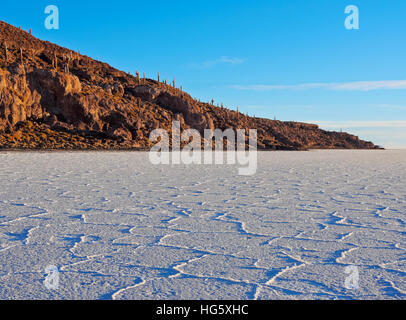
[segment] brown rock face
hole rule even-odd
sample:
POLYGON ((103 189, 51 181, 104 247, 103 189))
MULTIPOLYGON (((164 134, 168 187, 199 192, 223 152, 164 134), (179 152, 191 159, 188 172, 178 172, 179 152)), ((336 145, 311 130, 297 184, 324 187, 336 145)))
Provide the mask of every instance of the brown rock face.
POLYGON ((25 121, 29 118, 39 119, 42 115, 42 110, 40 104, 40 95, 36 92, 31 91, 27 83, 25 71, 17 67, 10 71, 4 69, 0 69, 0 130, 12 130, 17 123, 25 121))
POLYGON ((183 91, 165 83, 130 75, 115 69, 108 65, 67 49, 35 38, 26 32, 0 21, 0 148, 39 149, 147 149, 152 146, 148 138, 151 131, 158 128, 162 128, 171 131, 173 119, 181 122, 181 129, 194 128, 203 133, 203 129, 258 129, 258 148, 270 150, 299 150, 315 148, 358 148, 367 149, 376 148, 373 143, 360 140, 356 137, 345 133, 329 132, 321 130, 315 125, 291 122, 283 122, 249 117, 237 112, 198 101, 183 91))

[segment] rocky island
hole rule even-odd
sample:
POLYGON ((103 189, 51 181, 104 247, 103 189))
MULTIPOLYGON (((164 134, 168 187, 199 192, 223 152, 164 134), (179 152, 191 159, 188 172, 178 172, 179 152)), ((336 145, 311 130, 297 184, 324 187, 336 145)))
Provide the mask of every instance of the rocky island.
POLYGON ((362 141, 356 136, 346 133, 321 130, 317 125, 294 122, 288 122, 252 117, 211 102, 202 102, 187 93, 173 81, 162 79, 159 74, 153 80, 138 72, 132 74, 118 70, 105 63, 46 41, 40 40, 31 35, 31 31, 25 31, 0 21, 0 149, 35 150, 148 150, 152 144, 148 138, 151 131, 158 128, 166 129, 170 133, 172 121, 179 121, 182 129, 194 128, 201 132, 205 129, 258 129, 258 148, 264 150, 352 149, 374 149, 379 148, 371 142, 362 141))

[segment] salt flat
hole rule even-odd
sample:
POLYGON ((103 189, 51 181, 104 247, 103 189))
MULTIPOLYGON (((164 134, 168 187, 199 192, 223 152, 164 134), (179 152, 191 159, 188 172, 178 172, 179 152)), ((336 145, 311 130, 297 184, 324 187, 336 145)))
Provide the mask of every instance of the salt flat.
POLYGON ((259 153, 257 174, 252 176, 238 176, 238 167, 230 165, 199 165, 155 166, 150 164, 147 153, 116 152, 0 153, 0 299, 406 299, 406 151, 312 151, 308 152, 275 152, 259 153), (60 271, 58 289, 50 290, 44 286, 45 270, 48 265, 56 265, 60 271), (359 271, 359 289, 346 289, 346 266, 356 266, 359 271))

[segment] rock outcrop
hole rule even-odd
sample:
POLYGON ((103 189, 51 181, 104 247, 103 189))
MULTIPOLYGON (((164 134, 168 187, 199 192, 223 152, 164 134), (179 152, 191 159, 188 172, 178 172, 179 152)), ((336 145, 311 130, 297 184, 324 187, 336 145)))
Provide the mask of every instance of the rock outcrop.
POLYGON ((172 120, 180 120, 182 129, 193 128, 199 130, 218 128, 224 130, 228 128, 241 129, 258 129, 258 148, 269 150, 298 150, 320 148, 347 148, 372 149, 377 147, 372 143, 363 141, 348 133, 328 132, 320 129, 315 125, 291 122, 284 122, 250 117, 229 109, 198 101, 182 90, 166 83, 119 71, 106 64, 48 42, 36 39, 31 34, 0 21, 0 148, 13 149, 150 149, 149 133, 154 129, 161 128, 171 131, 172 120))

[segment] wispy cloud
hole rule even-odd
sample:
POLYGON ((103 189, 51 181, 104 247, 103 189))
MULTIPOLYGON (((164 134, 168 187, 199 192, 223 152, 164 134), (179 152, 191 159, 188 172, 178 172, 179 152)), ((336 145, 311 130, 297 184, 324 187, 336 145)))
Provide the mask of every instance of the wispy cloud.
POLYGON ((394 120, 392 121, 305 121, 307 122, 317 124, 323 128, 406 128, 406 120, 394 120))
POLYGON ((386 81, 360 81, 356 82, 336 83, 311 83, 291 85, 265 85, 261 84, 253 85, 233 85, 230 87, 239 90, 265 91, 286 90, 299 90, 320 89, 342 91, 361 91, 384 90, 393 90, 406 89, 406 80, 390 80, 386 81))
POLYGON ((206 69, 217 65, 224 64, 235 65, 239 65, 244 63, 244 60, 236 57, 231 57, 223 56, 218 59, 205 61, 204 62, 196 63, 192 63, 188 64, 189 67, 202 69, 206 69))

